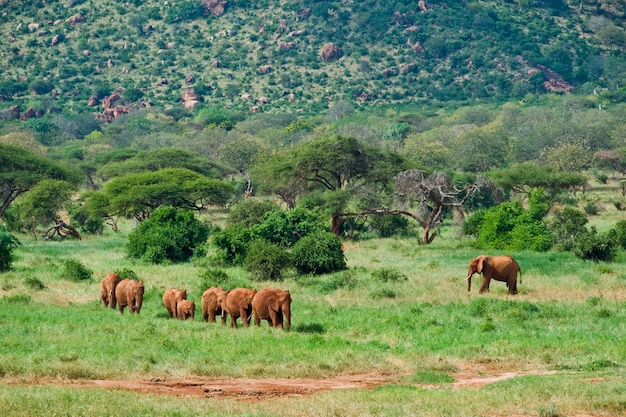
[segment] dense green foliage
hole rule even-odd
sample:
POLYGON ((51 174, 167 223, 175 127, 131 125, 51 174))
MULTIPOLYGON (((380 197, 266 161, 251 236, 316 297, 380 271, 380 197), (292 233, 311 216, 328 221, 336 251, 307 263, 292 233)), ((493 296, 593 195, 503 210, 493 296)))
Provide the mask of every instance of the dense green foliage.
POLYGON ((296 269, 299 274, 323 274, 343 270, 347 267, 341 241, 334 235, 328 232, 323 231, 310 234, 302 238, 294 245, 292 253, 293 263, 296 269))
POLYGON ((127 254, 130 258, 137 258, 151 263, 182 262, 189 260, 206 241, 210 231, 209 227, 197 219, 192 211, 187 211, 170 207, 162 207, 155 210, 150 217, 141 223, 128 237, 128 242, 126 246, 127 254))
MULTIPOLYGON (((89 111, 89 98, 94 97, 98 106, 103 98, 121 90, 122 104, 139 107, 145 102, 182 111, 181 94, 193 87, 199 103, 210 108, 221 102, 233 108, 248 110, 253 104, 264 109, 320 111, 331 98, 338 113, 342 103, 363 107, 419 102, 434 106, 446 101, 515 100, 550 91, 562 92, 574 88, 587 93, 599 87, 604 98, 624 101, 624 5, 614 0, 586 2, 546 1, 428 1, 421 8, 418 2, 364 0, 356 4, 335 0, 316 3, 294 1, 225 3, 223 13, 213 13, 199 0, 168 2, 149 0, 121 4, 94 0, 63 2, 7 2, 3 7, 0 35, 5 40, 4 71, 0 86, 0 98, 18 106, 24 113, 29 107, 43 114, 48 107, 89 111), (323 56, 322 47, 333 42, 340 50, 333 56, 323 56)), ((202 116, 204 122, 231 128, 231 113, 220 109, 202 116)), ((387 129, 385 136, 392 143, 405 133, 402 122, 387 129)), ((64 127, 53 123, 37 126, 42 133, 64 127)))
POLYGON ((6 227, 0 225, 0 272, 9 270, 11 266, 14 259, 14 250, 20 243, 18 239, 7 231, 6 227))

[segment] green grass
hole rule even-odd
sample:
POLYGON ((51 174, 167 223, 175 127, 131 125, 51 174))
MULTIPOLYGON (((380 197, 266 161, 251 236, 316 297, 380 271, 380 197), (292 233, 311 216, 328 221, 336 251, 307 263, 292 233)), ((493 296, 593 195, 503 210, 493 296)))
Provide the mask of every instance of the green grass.
POLYGON ((124 257, 125 232, 80 241, 42 242, 23 237, 14 270, 0 275, 0 415, 108 415, 126 403, 125 415, 321 415, 569 415, 582 412, 616 416, 626 413, 622 388, 626 378, 626 265, 623 254, 612 264, 584 262, 567 253, 512 253, 522 266, 523 280, 518 296, 509 296, 503 283, 492 283, 491 294, 477 294, 479 276, 468 294, 466 281, 467 261, 479 253, 469 248, 468 242, 453 238, 454 231, 446 228, 442 237, 430 246, 419 246, 414 238, 345 242, 349 270, 320 277, 297 277, 291 273, 282 283, 252 281, 241 268, 224 269, 232 279, 260 288, 267 286, 289 288, 293 297, 291 333, 263 326, 235 329, 202 321, 199 307, 207 262, 157 266, 133 262, 124 257), (290 378, 301 377, 328 378, 343 374, 397 374, 397 383, 370 390, 341 390, 294 398, 284 398, 253 404, 224 399, 216 403, 194 398, 168 398, 124 392, 44 386, 31 387, 7 385, 2 380, 50 378, 55 379, 142 379, 176 377, 290 378), (99 280, 112 270, 131 269, 146 283, 146 295, 141 315, 120 314, 99 304, 99 280), (478 389, 452 387, 455 373, 468 366, 488 371, 557 370, 559 374, 517 377, 478 389), (185 287, 199 308, 193 322, 168 319, 160 295, 170 287, 185 287), (66 259, 76 259, 95 273, 91 281, 73 282, 60 277, 61 266, 66 259), (419 388, 418 384, 436 384, 440 389, 419 388))

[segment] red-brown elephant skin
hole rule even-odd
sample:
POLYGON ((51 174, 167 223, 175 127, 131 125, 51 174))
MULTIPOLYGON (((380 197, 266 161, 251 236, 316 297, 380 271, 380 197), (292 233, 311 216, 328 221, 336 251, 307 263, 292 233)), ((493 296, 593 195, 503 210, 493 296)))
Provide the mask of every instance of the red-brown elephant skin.
POLYGON ((517 294, 517 277, 519 272, 520 278, 520 284, 522 283, 521 270, 520 266, 512 257, 507 255, 497 256, 489 256, 481 255, 470 260, 467 279, 468 281, 468 292, 471 288, 471 278, 474 273, 482 274, 482 282, 478 293, 489 292, 489 286, 491 279, 499 281, 505 282, 508 288, 508 293, 512 295, 517 294))
POLYGON ((141 281, 128 279, 124 279, 118 283, 115 292, 118 306, 121 314, 123 314, 124 309, 127 305, 132 313, 139 313, 143 302, 144 286, 141 281))
POLYGON ((237 328, 237 319, 241 317, 242 322, 245 327, 249 327, 252 310, 252 300, 257 292, 256 289, 239 288, 235 288, 228 293, 225 300, 223 308, 231 318, 230 327, 237 328))
POLYGON ((257 292, 253 299, 252 304, 255 325, 260 326, 261 320, 267 320, 270 326, 284 328, 288 331, 291 325, 291 315, 290 306, 292 301, 289 290, 264 288, 257 292))
POLYGON ((177 318, 183 320, 189 319, 193 320, 195 316, 195 302, 185 299, 178 301, 177 308, 177 318))
POLYGON ((212 286, 205 291, 202 296, 202 312, 204 321, 212 322, 212 323, 216 322, 216 316, 220 314, 221 318, 222 324, 226 324, 226 316, 223 312, 222 306, 228 293, 221 288, 212 286))
POLYGON ((183 290, 175 288, 172 288, 164 292, 162 299, 164 305, 168 312, 169 318, 177 318, 177 306, 180 301, 186 299, 187 295, 186 290, 183 290))
POLYGON ((116 298, 115 291, 116 287, 121 280, 120 276, 116 273, 109 273, 106 277, 102 279, 100 284, 101 294, 101 299, 105 307, 116 308, 116 298))

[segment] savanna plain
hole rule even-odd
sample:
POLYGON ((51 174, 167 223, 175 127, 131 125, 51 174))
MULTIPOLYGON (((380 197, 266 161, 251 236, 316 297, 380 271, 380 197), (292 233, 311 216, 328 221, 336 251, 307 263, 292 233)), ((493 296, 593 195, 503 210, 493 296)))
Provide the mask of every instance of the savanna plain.
MULTIPOLYGON (((221 283, 209 282, 206 271, 215 268, 203 257, 186 264, 152 265, 126 259, 124 248, 132 224, 123 224, 118 234, 108 230, 101 236, 52 243, 21 235, 13 270, 0 275, 0 415, 5 416, 277 416, 626 416, 626 255, 622 251, 612 264, 584 261, 569 253, 512 252, 523 270, 518 295, 509 296, 504 283, 492 282, 489 294, 478 294, 480 276, 474 276, 471 293, 467 291, 467 267, 469 259, 480 254, 452 221, 431 245, 419 245, 416 236, 343 242, 349 270, 316 277, 287 275, 282 282, 252 281, 242 268, 223 268, 228 278, 221 283), (292 331, 262 327, 236 328, 204 322, 198 308, 203 290, 216 283, 224 287, 281 287, 292 292, 292 331), (134 271, 147 287, 142 309, 139 315, 105 308, 99 300, 99 282, 107 273, 127 269, 134 271), (185 288, 197 307, 194 321, 170 320, 160 298, 164 291, 172 287, 185 288), (77 282, 63 279, 60 273, 64 261, 78 260, 93 272, 93 279, 77 282)), ((600 229, 611 218, 594 220, 600 229)))

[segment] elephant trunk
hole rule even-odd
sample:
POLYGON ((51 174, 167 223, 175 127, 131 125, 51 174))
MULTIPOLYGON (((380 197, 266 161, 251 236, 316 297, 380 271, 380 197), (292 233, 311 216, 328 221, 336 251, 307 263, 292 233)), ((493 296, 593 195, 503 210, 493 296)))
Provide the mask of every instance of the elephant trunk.
POLYGON ((470 274, 467 276, 468 286, 468 293, 471 289, 471 282, 472 274, 470 274))
POLYGON ((285 330, 289 331, 291 326, 291 315, 290 308, 291 307, 287 306, 288 307, 283 309, 284 323, 285 330))

